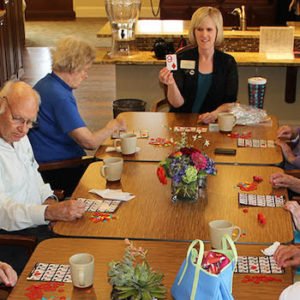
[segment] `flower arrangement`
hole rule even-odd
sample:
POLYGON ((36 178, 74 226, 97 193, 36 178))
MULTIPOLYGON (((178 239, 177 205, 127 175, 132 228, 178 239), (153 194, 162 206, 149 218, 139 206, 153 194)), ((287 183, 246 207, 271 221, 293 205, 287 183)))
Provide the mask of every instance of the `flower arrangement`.
MULTIPOLYGON (((216 170, 214 161, 203 152, 188 144, 187 132, 183 132, 181 135, 181 140, 176 144, 178 149, 172 153, 163 161, 161 161, 157 171, 157 176, 162 184, 167 184, 167 178, 171 178, 172 182, 172 190, 173 194, 172 199, 175 202, 178 198, 182 200, 196 200, 198 196, 198 190, 199 182, 206 178, 207 175, 216 175, 216 170)), ((202 138, 201 133, 199 133, 193 136, 193 141, 195 141, 202 138)), ((203 146, 206 147, 210 144, 206 139, 203 146)))
POLYGON ((122 261, 112 262, 109 263, 109 270, 108 272, 109 282, 113 287, 112 299, 144 300, 161 299, 165 298, 166 289, 162 284, 163 274, 153 271, 149 265, 146 258, 147 251, 146 251, 140 247, 138 248, 134 247, 133 243, 126 239, 125 240, 126 246, 124 256, 122 261))

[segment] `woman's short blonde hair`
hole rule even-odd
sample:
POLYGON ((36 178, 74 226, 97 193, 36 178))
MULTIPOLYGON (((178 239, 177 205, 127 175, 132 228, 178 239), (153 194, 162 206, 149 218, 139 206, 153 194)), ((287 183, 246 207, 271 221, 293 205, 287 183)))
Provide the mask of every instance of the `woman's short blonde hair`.
POLYGON ((96 56, 94 47, 87 42, 73 36, 69 36, 62 39, 57 43, 56 48, 52 50, 52 71, 74 73, 72 72, 80 71, 87 65, 92 64, 96 56))
POLYGON ((223 40, 223 20, 221 12, 216 8, 212 7, 201 7, 195 11, 192 17, 189 32, 189 39, 191 44, 197 46, 197 42, 195 36, 195 31, 199 26, 200 28, 201 24, 206 17, 210 17, 215 24, 217 33, 216 35, 215 46, 219 46, 222 44, 223 40))

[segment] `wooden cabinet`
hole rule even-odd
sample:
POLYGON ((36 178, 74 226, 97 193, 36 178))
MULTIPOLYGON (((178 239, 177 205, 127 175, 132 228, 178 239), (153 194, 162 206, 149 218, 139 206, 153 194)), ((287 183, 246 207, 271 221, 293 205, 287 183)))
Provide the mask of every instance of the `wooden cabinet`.
POLYGON ((10 79, 14 79, 19 78, 23 75, 23 65, 22 52, 24 47, 25 39, 24 24, 22 6, 22 0, 0 0, 1 17, 0 20, 0 68, 0 86, 4 85, 4 82, 10 79))
POLYGON ((238 17, 231 14, 234 8, 245 5, 247 20, 247 26, 261 26, 274 25, 276 24, 277 10, 277 0, 253 0, 249 1, 235 0, 168 0, 161 0, 160 3, 161 14, 160 12, 161 19, 177 19, 190 20, 193 12, 202 6, 210 6, 217 7, 222 13, 224 21, 224 26, 239 26, 239 22, 238 17))
POLYGON ((73 9, 73 0, 26 0, 26 9, 25 14, 26 20, 59 20, 57 19, 66 20, 75 19, 75 13, 73 9))

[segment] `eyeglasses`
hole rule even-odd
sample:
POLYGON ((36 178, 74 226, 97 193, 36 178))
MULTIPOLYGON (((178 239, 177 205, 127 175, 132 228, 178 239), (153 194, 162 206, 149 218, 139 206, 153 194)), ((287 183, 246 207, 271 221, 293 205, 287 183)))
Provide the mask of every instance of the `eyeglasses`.
POLYGON ((16 116, 13 115, 11 107, 8 100, 8 97, 4 96, 3 95, 2 99, 6 100, 7 106, 9 108, 12 120, 12 123, 16 124, 14 125, 23 126, 25 124, 30 129, 38 126, 38 123, 36 121, 30 120, 25 120, 24 118, 16 116))

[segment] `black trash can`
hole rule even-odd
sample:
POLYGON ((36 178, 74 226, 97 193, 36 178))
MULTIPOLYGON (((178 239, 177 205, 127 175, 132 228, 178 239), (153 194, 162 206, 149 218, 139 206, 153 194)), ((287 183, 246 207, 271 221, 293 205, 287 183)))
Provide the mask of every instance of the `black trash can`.
POLYGON ((117 117, 119 113, 123 112, 134 111, 145 111, 146 107, 146 102, 142 100, 138 99, 119 99, 113 101, 113 117, 115 118, 117 117))

